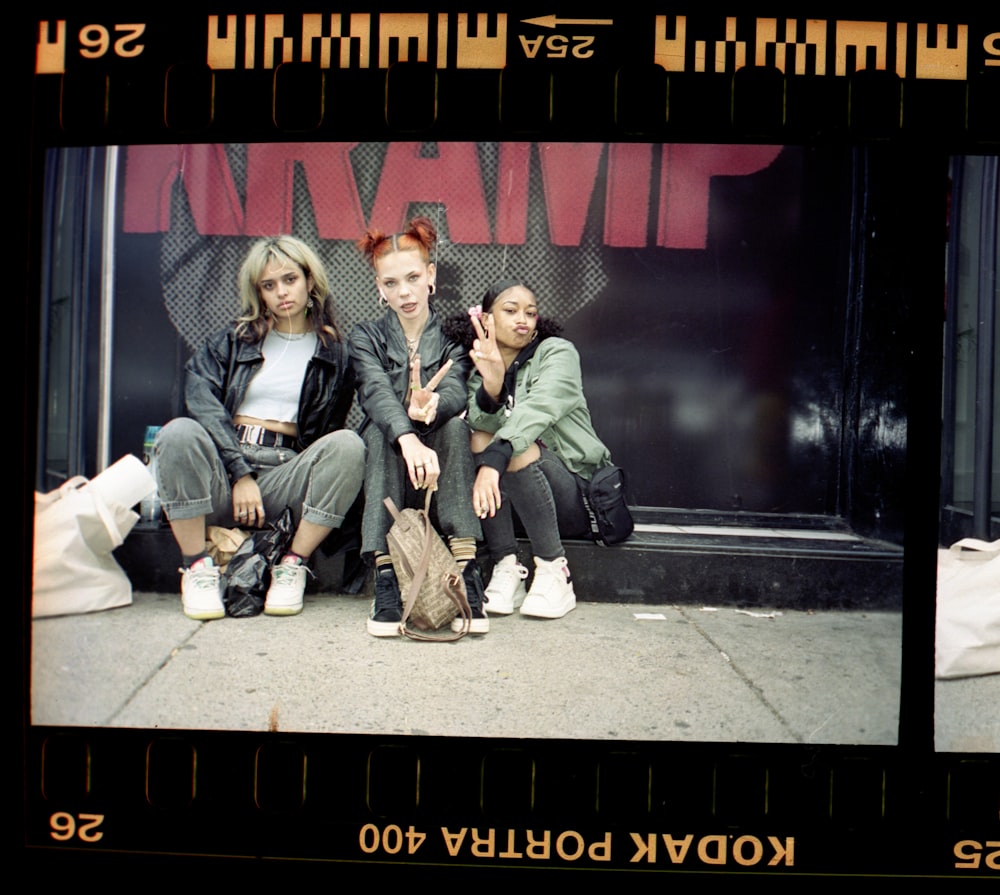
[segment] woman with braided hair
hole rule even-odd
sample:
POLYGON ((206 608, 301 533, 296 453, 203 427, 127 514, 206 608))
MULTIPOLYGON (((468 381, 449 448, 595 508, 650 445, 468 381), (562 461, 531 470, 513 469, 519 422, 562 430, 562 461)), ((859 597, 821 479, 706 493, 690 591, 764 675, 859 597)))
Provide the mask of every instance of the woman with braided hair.
POLYGON ((471 495, 473 510, 480 518, 494 568, 486 593, 488 612, 509 615, 519 608, 521 615, 559 619, 575 608, 576 597, 561 539, 587 537, 591 529, 580 489, 600 468, 611 464, 609 451, 594 432, 582 384, 579 355, 571 342, 560 337, 561 327, 555 321, 540 316, 537 298, 519 279, 508 279, 490 286, 480 306, 470 309, 468 316, 449 317, 445 330, 465 344, 476 369, 468 383, 468 422, 472 429, 471 441, 477 472, 471 495), (513 513, 518 515, 531 544, 535 568, 530 590, 524 591, 528 570, 517 561, 513 513))

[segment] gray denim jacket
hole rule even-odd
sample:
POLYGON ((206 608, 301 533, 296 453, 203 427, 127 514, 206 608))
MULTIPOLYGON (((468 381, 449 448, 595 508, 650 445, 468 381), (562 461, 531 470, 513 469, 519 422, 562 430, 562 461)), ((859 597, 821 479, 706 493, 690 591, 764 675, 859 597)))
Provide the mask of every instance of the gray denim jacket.
POLYGON ((360 433, 373 421, 382 431, 390 445, 395 446, 402 435, 409 433, 420 435, 432 431, 466 409, 466 384, 473 364, 465 348, 444 336, 437 313, 432 310, 416 348, 421 360, 421 382, 426 383, 449 358, 454 362, 452 368, 438 386, 439 403, 435 421, 429 426, 410 420, 405 403, 410 381, 409 361, 406 340, 396 315, 388 310, 380 319, 357 324, 351 332, 350 341, 351 364, 355 375, 359 403, 364 415, 360 433))

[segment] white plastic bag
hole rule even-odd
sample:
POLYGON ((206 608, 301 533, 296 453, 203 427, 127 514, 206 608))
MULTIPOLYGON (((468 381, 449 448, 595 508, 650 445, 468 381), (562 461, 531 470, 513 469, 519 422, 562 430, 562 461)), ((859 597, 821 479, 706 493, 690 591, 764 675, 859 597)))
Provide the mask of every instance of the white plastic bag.
POLYGON ((936 645, 935 676, 940 679, 982 675, 1000 672, 1000 540, 989 542, 968 538, 957 542, 948 550, 939 551, 936 623, 936 645))

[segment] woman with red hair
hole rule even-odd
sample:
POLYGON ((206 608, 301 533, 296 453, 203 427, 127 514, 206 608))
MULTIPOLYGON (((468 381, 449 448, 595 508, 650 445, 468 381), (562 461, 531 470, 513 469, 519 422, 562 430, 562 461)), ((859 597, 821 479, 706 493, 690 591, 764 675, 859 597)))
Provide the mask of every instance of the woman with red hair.
MULTIPOLYGON (((436 280, 436 264, 431 260, 437 237, 432 221, 420 216, 411 220, 403 233, 389 234, 369 229, 357 244, 374 271, 379 303, 386 310, 380 318, 356 325, 350 336, 351 360, 357 383, 357 395, 364 417, 360 430, 366 446, 365 507, 362 525, 362 553, 373 561, 375 572, 375 597, 366 630, 374 636, 398 636, 403 606, 399 586, 388 552, 386 537, 392 521, 382 501, 389 496, 398 507, 423 505, 422 490, 436 490, 431 514, 462 569, 472 616, 471 633, 486 634, 490 625, 483 607, 483 586, 475 556, 482 528, 469 500, 475 476, 467 427, 461 415, 466 408, 467 379, 473 365, 464 347, 446 336, 431 302, 436 280)), ((461 619, 456 619, 455 630, 461 630, 461 619)))

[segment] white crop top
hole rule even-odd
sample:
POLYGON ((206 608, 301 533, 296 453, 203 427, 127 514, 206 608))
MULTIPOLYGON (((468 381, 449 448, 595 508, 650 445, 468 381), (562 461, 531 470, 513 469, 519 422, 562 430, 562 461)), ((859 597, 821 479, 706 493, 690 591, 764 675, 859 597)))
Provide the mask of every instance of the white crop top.
POLYGON ((286 337, 272 329, 265 338, 262 344, 263 363, 248 385, 242 404, 236 414, 264 420, 297 423, 298 406, 306 368, 316 349, 317 335, 311 331, 299 336, 286 337))

